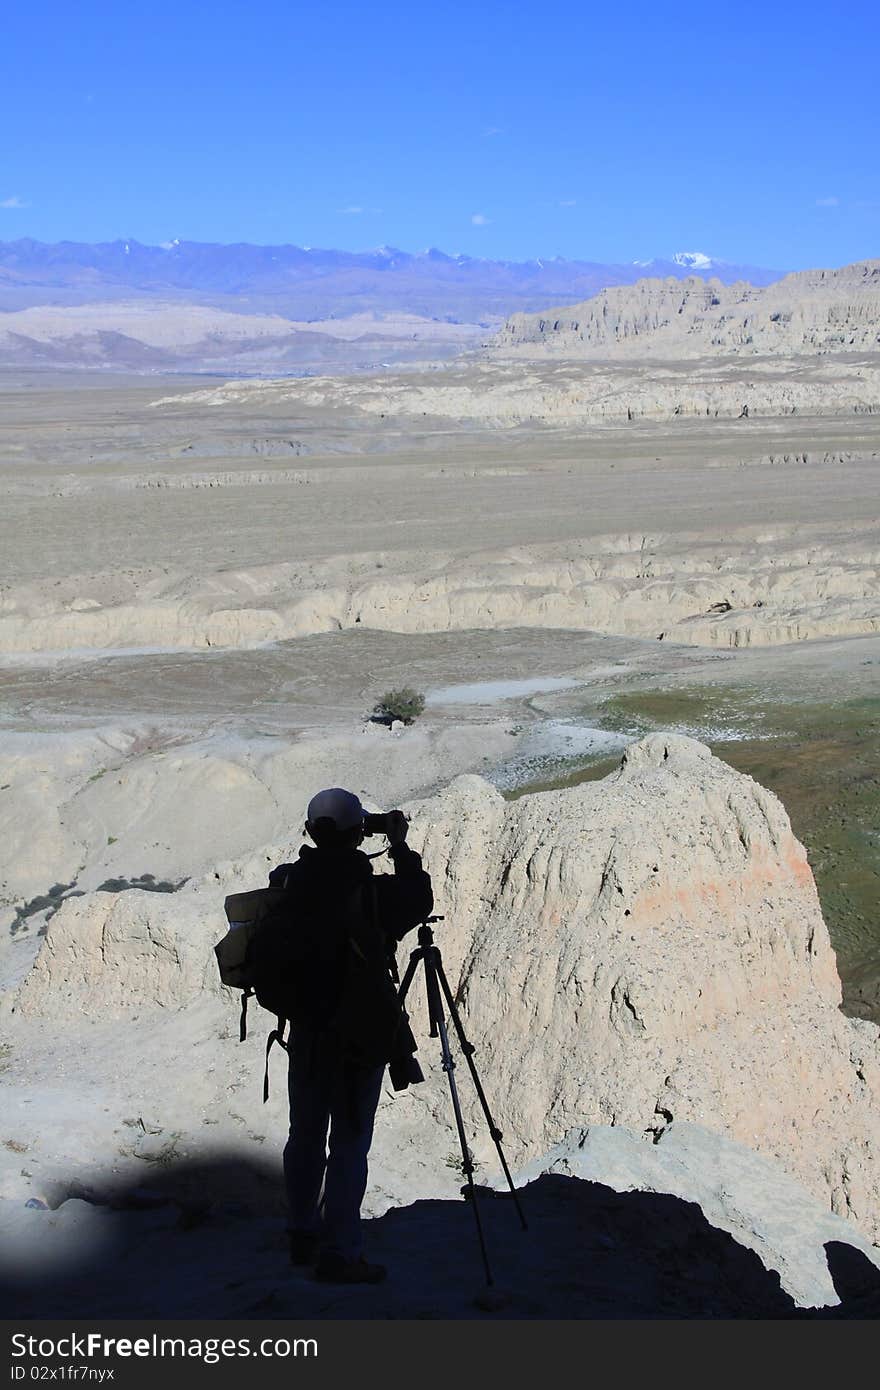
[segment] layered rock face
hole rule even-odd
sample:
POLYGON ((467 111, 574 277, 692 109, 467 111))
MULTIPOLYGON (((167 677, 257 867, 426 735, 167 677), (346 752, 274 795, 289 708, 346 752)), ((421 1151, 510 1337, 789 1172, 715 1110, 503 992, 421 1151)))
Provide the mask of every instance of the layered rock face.
MULTIPOLYGON (((878 525, 871 519, 852 524, 731 526, 724 534, 628 532, 546 545, 520 546, 458 558, 447 550, 403 554, 395 563, 365 572, 370 558, 347 574, 336 558, 311 567, 282 563, 221 571, 209 577, 172 572, 136 586, 125 576, 55 583, 51 595, 41 583, 10 586, 0 605, 0 653, 151 644, 187 648, 239 647, 356 627, 411 633, 534 626, 629 634, 707 646, 767 645, 876 631, 880 622, 878 525)), ((880 453, 864 462, 875 468, 880 453)))
MULTIPOLYGON (((461 776, 436 798, 414 805, 411 836, 433 876, 438 910, 446 915, 436 934, 484 1082, 514 1162, 535 1158, 577 1125, 622 1125, 656 1141, 673 1121, 690 1121, 776 1158, 812 1192, 876 1237, 880 1229, 880 1050, 877 1027, 839 1013, 840 984, 809 865, 778 800, 686 737, 653 735, 628 749, 618 772, 603 781, 507 802, 481 778, 461 776)), ((180 1009, 214 991, 220 997, 212 956, 224 893, 264 881, 266 854, 259 852, 171 895, 94 893, 65 903, 52 919, 40 955, 14 1000, 18 1016, 51 1018, 63 1033, 86 1017, 126 1020, 154 1008, 180 1009)), ((441 1076, 419 1088, 416 1107, 391 1105, 386 1125, 400 1152, 418 1153, 445 1100, 441 1076)), ((491 1154, 484 1126, 465 1095, 476 1153, 491 1154)), ((413 1019, 423 1034, 420 1004, 413 1019)))
POLYGON ((537 314, 513 314, 493 341, 495 350, 568 356, 672 356, 813 354, 880 351, 880 260, 864 261, 838 269, 795 273, 762 290, 743 282, 726 286, 718 280, 689 279, 642 280, 634 286, 613 287, 582 303, 537 314))
POLYGON ((531 317, 528 337, 495 339, 487 359, 452 365, 445 373, 430 371, 344 379, 312 378, 307 381, 236 381, 155 402, 162 408, 193 404, 217 407, 239 406, 257 410, 289 403, 290 409, 355 410, 371 417, 426 417, 464 421, 490 429, 539 424, 590 426, 647 420, 866 415, 880 412, 880 358, 874 353, 796 354, 792 352, 749 357, 748 363, 728 347, 716 352, 695 338, 655 335, 638 339, 638 352, 602 343, 591 349, 582 340, 547 335, 557 323, 561 334, 567 309, 531 317))

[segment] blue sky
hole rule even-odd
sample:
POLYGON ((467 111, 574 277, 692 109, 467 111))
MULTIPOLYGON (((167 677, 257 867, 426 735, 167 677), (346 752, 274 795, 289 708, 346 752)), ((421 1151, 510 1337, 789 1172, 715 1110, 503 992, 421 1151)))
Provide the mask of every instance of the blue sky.
POLYGON ((413 251, 427 246, 508 259, 558 255, 603 261, 627 261, 695 249, 743 263, 793 270, 880 255, 880 7, 876 0, 682 4, 494 3, 299 4, 297 0, 202 4, 39 3, 9 6, 0 50, 0 239, 111 239, 279 242, 358 249, 390 243, 413 251))

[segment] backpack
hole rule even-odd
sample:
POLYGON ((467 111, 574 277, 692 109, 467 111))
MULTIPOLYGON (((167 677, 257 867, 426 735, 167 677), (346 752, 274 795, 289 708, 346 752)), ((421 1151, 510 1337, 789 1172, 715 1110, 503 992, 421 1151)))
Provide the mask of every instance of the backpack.
MULTIPOLYGON (((374 884, 357 884, 334 905, 311 903, 307 895, 291 893, 285 884, 229 895, 224 902, 229 931, 214 948, 222 984, 241 990, 240 1041, 247 1039, 247 1003, 252 997, 277 1020, 267 1038, 263 1093, 264 1103, 269 1095, 268 1066, 270 1050, 276 1042, 287 1052, 290 1040, 284 1036, 288 1023, 320 1014, 322 1029, 337 1036, 344 1056, 355 1064, 372 1068, 411 1054, 416 1047, 389 971, 381 933, 377 928, 374 884), (321 1001, 329 996, 333 1003, 321 1014, 321 1001)), ((408 1065, 409 1080, 418 1080, 417 1066, 408 1065)))
POLYGON ((226 896, 224 907, 229 928, 226 934, 214 947, 221 983, 228 987, 241 990, 239 1041, 246 1041, 248 1003, 251 998, 276 1017, 276 1024, 267 1037, 263 1092, 264 1103, 269 1098, 268 1066, 271 1049, 276 1042, 286 1051, 285 1030, 293 1018, 306 987, 306 968, 314 952, 315 933, 309 922, 292 923, 292 899, 285 886, 271 886, 226 896))

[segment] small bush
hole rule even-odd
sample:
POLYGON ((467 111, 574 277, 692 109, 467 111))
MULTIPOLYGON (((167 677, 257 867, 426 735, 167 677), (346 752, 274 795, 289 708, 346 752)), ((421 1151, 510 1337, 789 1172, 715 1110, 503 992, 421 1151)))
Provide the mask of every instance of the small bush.
POLYGON ((374 715, 387 722, 398 720, 409 726, 423 712, 425 704, 425 695, 409 687, 405 687, 398 690, 386 692, 374 707, 374 715))

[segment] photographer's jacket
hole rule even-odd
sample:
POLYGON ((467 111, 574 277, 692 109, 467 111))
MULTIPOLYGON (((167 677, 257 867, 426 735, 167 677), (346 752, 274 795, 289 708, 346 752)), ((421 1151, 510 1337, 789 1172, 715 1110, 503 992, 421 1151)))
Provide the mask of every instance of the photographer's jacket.
POLYGON ((423 870, 419 854, 403 843, 389 847, 388 853, 394 865, 394 875, 374 874, 370 858, 361 849, 301 846, 296 862, 277 866, 269 876, 270 886, 283 887, 291 894, 291 929, 297 933, 297 923, 309 925, 310 950, 308 960, 300 963, 295 1017, 319 1029, 330 1028, 363 1038, 366 1049, 371 1032, 378 1037, 383 1031, 383 1019, 390 1018, 396 996, 392 982, 395 945, 431 913, 433 898, 430 876, 423 870))

